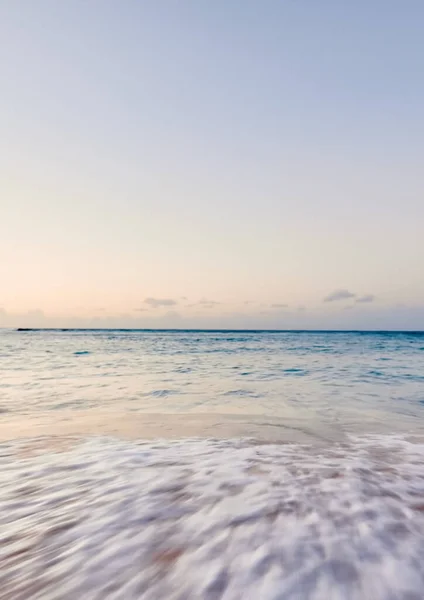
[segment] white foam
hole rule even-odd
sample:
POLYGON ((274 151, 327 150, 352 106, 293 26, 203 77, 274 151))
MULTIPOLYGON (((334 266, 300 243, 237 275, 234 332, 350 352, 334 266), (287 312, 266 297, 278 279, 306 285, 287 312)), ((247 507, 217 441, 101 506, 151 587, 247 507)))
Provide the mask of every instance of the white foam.
POLYGON ((18 442, 0 445, 0 598, 73 600, 77 598, 143 599, 266 600, 332 599, 417 600, 424 596, 424 445, 393 436, 354 438, 349 443, 320 449, 297 445, 257 445, 244 441, 189 440, 174 442, 139 443, 93 438, 59 453, 28 454, 28 443, 18 442))

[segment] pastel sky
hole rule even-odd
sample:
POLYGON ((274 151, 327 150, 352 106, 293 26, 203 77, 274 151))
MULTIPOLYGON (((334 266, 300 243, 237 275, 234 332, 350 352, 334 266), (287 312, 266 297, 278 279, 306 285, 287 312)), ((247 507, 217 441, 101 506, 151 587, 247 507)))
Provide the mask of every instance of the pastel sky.
POLYGON ((420 0, 119 0, 1 0, 0 5, 0 44, 2 56, 0 103, 0 326, 240 327, 245 328, 395 328, 424 329, 424 2, 420 0))

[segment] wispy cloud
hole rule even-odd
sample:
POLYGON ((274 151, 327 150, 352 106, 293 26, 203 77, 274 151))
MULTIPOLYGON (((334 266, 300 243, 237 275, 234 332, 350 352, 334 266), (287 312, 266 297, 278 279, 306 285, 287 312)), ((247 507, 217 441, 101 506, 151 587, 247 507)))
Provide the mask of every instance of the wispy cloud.
POLYGON ((220 303, 220 302, 212 300, 204 299, 203 297, 198 303, 198 304, 203 305, 219 305, 220 303))
POLYGON ((374 301, 375 300, 375 296, 371 294, 369 294, 359 297, 356 299, 356 303, 370 303, 374 301))
POLYGON ((280 303, 273 303, 275 304, 271 304, 271 308, 277 309, 288 308, 289 305, 288 304, 280 303))
POLYGON ((324 298, 323 302, 332 302, 345 300, 355 298, 356 294, 353 293, 346 289, 338 289, 340 290, 336 290, 324 298))
POLYGON ((167 298, 157 298, 149 297, 144 300, 144 303, 149 305, 149 306, 153 308, 166 307, 173 306, 177 305, 177 301, 173 299, 167 298))
POLYGON ((296 309, 280 312, 272 309, 252 312, 206 311, 194 311, 192 315, 181 314, 172 310, 154 310, 139 313, 132 311, 128 314, 108 314, 85 316, 74 314, 63 316, 45 313, 41 310, 32 310, 19 313, 10 313, 6 307, 0 307, 0 327, 15 328, 19 327, 102 328, 159 328, 240 329, 285 329, 353 329, 376 330, 376 322, 379 329, 424 331, 424 305, 385 305, 377 302, 372 310, 359 310, 360 306, 372 306, 367 304, 357 304, 353 301, 336 305, 342 310, 320 311, 312 306, 307 307, 306 313, 299 313, 296 309))
POLYGON ((220 302, 203 298, 203 299, 199 300, 199 301, 192 304, 188 305, 188 307, 198 307, 210 309, 221 304, 220 302))

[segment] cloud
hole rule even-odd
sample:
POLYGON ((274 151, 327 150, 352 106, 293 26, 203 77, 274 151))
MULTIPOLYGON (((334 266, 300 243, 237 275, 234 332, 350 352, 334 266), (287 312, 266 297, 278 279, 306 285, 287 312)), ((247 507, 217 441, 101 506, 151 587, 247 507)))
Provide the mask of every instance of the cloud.
POLYGON ((355 296, 357 295, 345 289, 339 289, 341 290, 336 290, 324 298, 323 302, 329 302, 340 301, 349 299, 357 297, 355 296))
POLYGON ((198 303, 199 305, 203 305, 207 306, 212 305, 218 305, 221 303, 213 300, 203 299, 201 299, 198 303))
POLYGON ((188 307, 200 307, 209 309, 212 308, 221 304, 220 302, 203 298, 197 302, 192 304, 188 305, 188 307))
POLYGON ((141 312, 147 312, 150 310, 146 308, 137 308, 133 310, 136 310, 134 311, 141 312))
POLYGON ((368 294, 360 296, 345 289, 339 289, 330 294, 325 298, 324 297, 324 302, 328 302, 341 301, 351 299, 355 299, 355 303, 370 303, 375 300, 375 296, 372 294, 368 294))
POLYGON ((375 296, 371 294, 369 294, 359 297, 356 299, 356 303, 370 303, 374 301, 375 300, 375 296))
POLYGON ((311 306, 306 307, 306 312, 298 312, 296 307, 291 310, 280 312, 272 309, 264 310, 262 315, 257 312, 242 312, 200 311, 189 316, 173 311, 162 310, 128 314, 105 314, 88 317, 74 314, 64 315, 45 314, 42 310, 36 310, 18 313, 8 312, 7 308, 0 308, 0 327, 14 328, 21 327, 94 328, 179 329, 296 329, 379 330, 424 331, 424 305, 399 305, 385 306, 378 302, 360 305, 361 311, 355 302, 340 305, 341 310, 323 311, 311 306))
POLYGON ((288 308, 288 304, 278 303, 274 303, 276 304, 271 304, 271 308, 281 309, 284 308, 288 308))
POLYGON ((157 298, 149 297, 144 300, 144 303, 149 305, 149 306, 153 308, 166 307, 173 306, 177 305, 177 301, 173 299, 167 298, 157 298))

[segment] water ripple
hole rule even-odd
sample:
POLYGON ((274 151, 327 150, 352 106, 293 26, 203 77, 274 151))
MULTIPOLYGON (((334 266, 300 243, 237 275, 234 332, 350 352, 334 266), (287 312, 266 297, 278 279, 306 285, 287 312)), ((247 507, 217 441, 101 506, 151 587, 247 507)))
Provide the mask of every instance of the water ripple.
POLYGON ((296 414, 327 423, 379 421, 395 427, 403 413, 420 420, 424 417, 423 400, 424 366, 424 335, 419 333, 323 332, 280 332, 100 331, 10 331, 2 330, 0 334, 0 373, 2 411, 37 415, 41 411, 95 407, 157 412, 201 410, 205 412, 223 410, 283 417, 296 414), (249 382, 249 389, 244 389, 243 382, 249 382))

